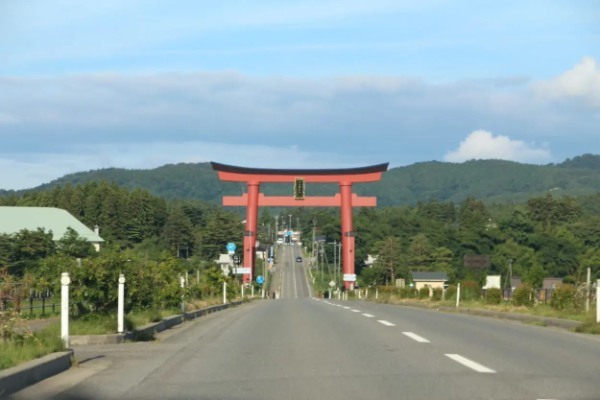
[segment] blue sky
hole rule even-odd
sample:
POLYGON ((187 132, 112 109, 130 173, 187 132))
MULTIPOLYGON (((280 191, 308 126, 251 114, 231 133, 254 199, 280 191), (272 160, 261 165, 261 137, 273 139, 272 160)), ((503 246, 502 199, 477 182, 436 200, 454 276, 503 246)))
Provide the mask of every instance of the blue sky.
POLYGON ((340 1, 160 1, 142 0, 87 2, 64 0, 3 0, 0 6, 0 189, 32 188, 68 173, 108 167, 151 168, 169 163, 214 161, 245 166, 307 168, 360 166, 390 161, 392 167, 433 160, 456 162, 494 158, 546 165, 585 153, 600 154, 600 1, 340 1))

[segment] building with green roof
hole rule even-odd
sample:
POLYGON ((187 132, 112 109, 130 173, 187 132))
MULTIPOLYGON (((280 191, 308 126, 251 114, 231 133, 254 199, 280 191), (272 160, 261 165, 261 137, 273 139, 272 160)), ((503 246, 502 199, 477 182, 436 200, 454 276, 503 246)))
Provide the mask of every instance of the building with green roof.
POLYGON ((5 234, 10 235, 15 234, 22 230, 36 231, 39 227, 47 232, 52 232, 54 241, 60 240, 67 232, 68 228, 75 230, 80 237, 90 242, 99 250, 100 243, 105 241, 99 236, 98 227, 93 230, 86 226, 66 210, 52 207, 20 207, 0 206, 0 234, 5 234))

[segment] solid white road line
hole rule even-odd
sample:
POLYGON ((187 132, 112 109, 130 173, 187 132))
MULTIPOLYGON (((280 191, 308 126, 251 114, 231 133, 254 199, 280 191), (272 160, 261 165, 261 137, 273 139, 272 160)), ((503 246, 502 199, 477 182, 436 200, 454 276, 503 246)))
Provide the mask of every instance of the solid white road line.
POLYGON ((366 314, 361 314, 364 316, 368 318, 372 318, 375 316, 370 314, 364 313, 366 314))
POLYGON ((418 342, 423 343, 430 343, 430 341, 412 332, 402 332, 403 334, 412 339, 418 342))
POLYGON ((385 320, 378 320, 378 322, 386 326, 394 326, 396 325, 392 323, 385 320))
POLYGON ((463 365, 478 372, 483 373, 494 373, 497 372, 462 356, 457 354, 445 354, 446 356, 463 365))

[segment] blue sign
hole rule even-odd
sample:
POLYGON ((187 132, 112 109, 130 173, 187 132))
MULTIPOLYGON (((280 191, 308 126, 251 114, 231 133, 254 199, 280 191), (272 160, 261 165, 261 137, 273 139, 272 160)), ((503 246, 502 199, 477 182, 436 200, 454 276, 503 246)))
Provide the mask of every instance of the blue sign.
POLYGON ((293 232, 291 230, 286 232, 286 236, 292 236, 293 232))
POLYGON ((228 251, 230 253, 234 253, 236 249, 236 247, 235 243, 231 242, 226 245, 227 252, 228 251))
POLYGON ((256 282, 259 284, 263 284, 264 282, 264 277, 261 275, 260 275, 256 277, 256 282))

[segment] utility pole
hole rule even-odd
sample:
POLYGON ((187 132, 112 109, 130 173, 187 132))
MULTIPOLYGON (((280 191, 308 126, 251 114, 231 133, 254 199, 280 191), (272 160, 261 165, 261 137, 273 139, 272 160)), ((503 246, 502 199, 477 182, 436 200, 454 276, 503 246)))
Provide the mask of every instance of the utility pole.
POLYGON ((508 269, 508 273, 505 280, 505 286, 504 286, 507 291, 508 298, 509 300, 512 296, 512 264, 514 260, 511 258, 508 259, 509 264, 508 269))
POLYGON ((314 261, 316 252, 315 251, 316 233, 316 220, 317 219, 313 218, 313 222, 312 237, 312 255, 314 261))

